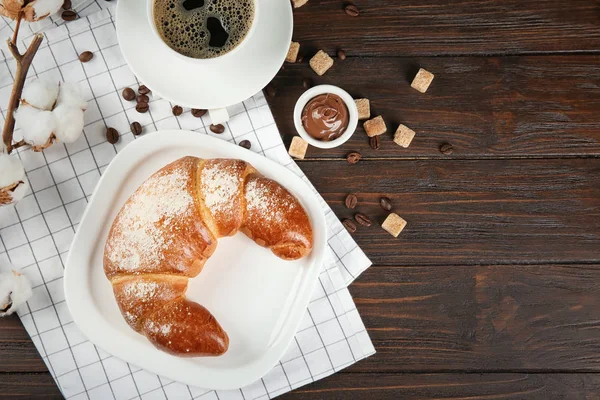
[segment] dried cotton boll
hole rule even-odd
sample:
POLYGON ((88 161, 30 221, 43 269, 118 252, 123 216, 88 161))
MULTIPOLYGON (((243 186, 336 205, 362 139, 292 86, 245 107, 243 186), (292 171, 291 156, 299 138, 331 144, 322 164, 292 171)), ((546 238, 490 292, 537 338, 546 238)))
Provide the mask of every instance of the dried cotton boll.
POLYGON ((49 82, 44 80, 37 79, 25 85, 21 100, 32 106, 41 110, 46 110, 50 111, 57 100, 59 89, 58 83, 49 82))
POLYGON ((55 0, 36 0, 27 2, 27 6, 25 0, 2 0, 0 3, 0 14, 13 20, 17 18, 20 11, 22 11, 22 15, 25 20, 31 22, 38 21, 49 16, 50 15, 56 13, 61 8, 63 1, 55 0))
POLYGON ((26 302, 32 296, 32 288, 29 279, 25 276, 13 270, 12 272, 4 273, 0 273, 0 317, 12 314, 18 307, 26 302))
POLYGON ((16 127, 21 129, 24 140, 28 143, 34 146, 42 146, 46 144, 51 135, 56 131, 56 120, 54 114, 50 111, 39 110, 26 104, 22 104, 15 113, 16 127))
POLYGON ((22 162, 15 156, 11 156, 5 153, 0 153, 0 206, 10 204, 21 200, 27 192, 28 182, 25 175, 25 171, 22 162))
POLYGON ((56 105, 68 105, 79 108, 84 111, 87 107, 87 103, 84 99, 80 89, 76 84, 68 82, 62 82, 60 85, 58 97, 56 105))
POLYGON ((74 107, 70 105, 60 104, 53 110, 53 112, 57 124, 55 134, 58 140, 65 143, 71 143, 77 140, 81 134, 84 126, 84 111, 77 107, 74 107))

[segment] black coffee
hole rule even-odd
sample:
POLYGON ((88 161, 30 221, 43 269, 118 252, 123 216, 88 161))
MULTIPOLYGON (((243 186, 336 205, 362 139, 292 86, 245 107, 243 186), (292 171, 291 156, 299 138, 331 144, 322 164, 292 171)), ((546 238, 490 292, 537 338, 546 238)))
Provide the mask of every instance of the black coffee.
POLYGON ((235 48, 244 40, 253 22, 255 10, 255 0, 154 0, 153 7, 153 15, 155 25, 164 42, 174 50, 183 55, 194 58, 201 59, 213 58, 227 53, 235 48))

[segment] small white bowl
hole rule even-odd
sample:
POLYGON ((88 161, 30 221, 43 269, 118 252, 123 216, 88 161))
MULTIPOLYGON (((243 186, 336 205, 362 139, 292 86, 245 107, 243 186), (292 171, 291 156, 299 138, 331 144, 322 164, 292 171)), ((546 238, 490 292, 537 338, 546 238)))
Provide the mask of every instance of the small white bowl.
POLYGON ((301 137, 314 147, 323 148, 333 148, 341 145, 347 141, 353 134, 357 128, 358 120, 358 111, 353 98, 345 91, 337 86, 329 85, 319 85, 308 90, 301 95, 296 103, 293 116, 295 128, 301 137), (310 136, 303 127, 301 118, 303 109, 310 100, 319 95, 329 93, 337 95, 343 100, 349 111, 349 122, 346 131, 339 137, 331 141, 321 141, 310 136))

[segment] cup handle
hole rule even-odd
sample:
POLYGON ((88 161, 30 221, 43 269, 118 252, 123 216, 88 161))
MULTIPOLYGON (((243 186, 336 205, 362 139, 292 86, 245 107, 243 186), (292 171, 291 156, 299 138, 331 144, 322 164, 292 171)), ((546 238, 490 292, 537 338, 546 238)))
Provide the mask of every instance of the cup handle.
POLYGON ((219 109, 215 109, 209 110, 209 115, 213 125, 221 124, 225 123, 229 121, 229 116, 228 112, 226 108, 221 108, 219 109))

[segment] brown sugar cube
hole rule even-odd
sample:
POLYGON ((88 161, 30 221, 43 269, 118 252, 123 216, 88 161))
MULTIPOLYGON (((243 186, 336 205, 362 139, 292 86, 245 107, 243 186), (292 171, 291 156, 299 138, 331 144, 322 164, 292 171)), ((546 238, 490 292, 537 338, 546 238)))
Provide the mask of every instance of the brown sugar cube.
POLYGON ((408 223, 398 215, 394 213, 390 213, 383 223, 381 227, 393 236, 397 237, 405 227, 408 223))
POLYGON ((361 120, 369 119, 370 117, 370 103, 369 99, 363 98, 361 99, 355 99, 355 103, 357 107, 358 111, 358 119, 361 120))
POLYGON ((374 118, 364 122, 363 126, 368 136, 372 137, 380 135, 386 132, 387 128, 382 116, 378 116, 374 118))
POLYGON ((299 8, 306 4, 309 1, 307 0, 292 0, 294 8, 299 8))
POLYGON ((396 131, 394 137, 394 142, 400 146, 405 148, 409 147, 410 144, 415 136, 415 131, 414 131, 406 126, 401 124, 396 131))
POLYGON ((308 142, 296 135, 293 139, 288 151, 289 155, 295 158, 300 159, 304 159, 304 157, 308 147, 308 142))
POLYGON ((334 61, 329 55, 322 50, 319 50, 310 60, 309 64, 312 69, 316 73, 320 76, 324 75, 331 66, 333 66, 334 61))
POLYGON ((425 93, 430 85, 434 78, 434 74, 431 73, 421 68, 411 83, 411 87, 417 90, 422 93, 425 93))
POLYGON ((300 45, 298 42, 291 42, 285 61, 290 63, 294 63, 296 62, 299 51, 300 45))

